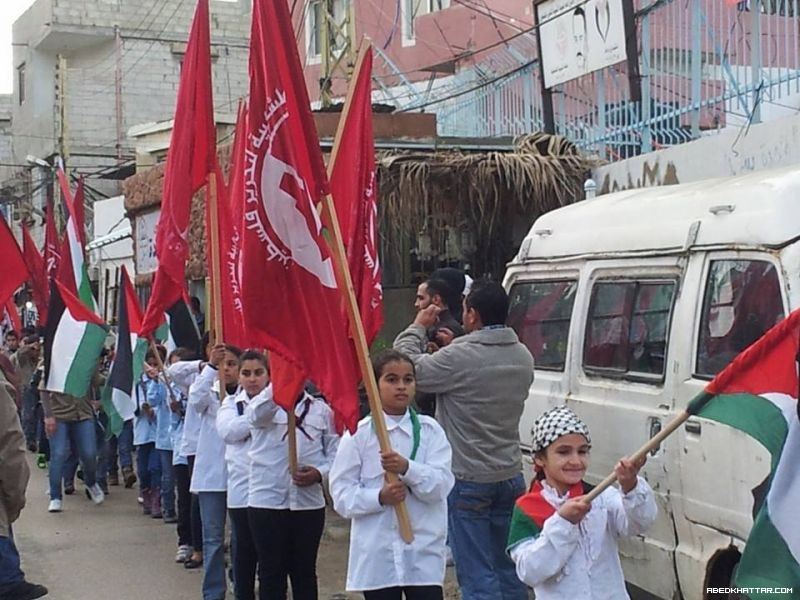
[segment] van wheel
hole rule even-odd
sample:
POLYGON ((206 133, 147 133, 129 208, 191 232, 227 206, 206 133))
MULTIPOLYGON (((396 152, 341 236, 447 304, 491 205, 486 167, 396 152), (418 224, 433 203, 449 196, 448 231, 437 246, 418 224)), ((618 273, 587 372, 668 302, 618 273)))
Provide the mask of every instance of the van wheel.
MULTIPOLYGON (((732 546, 717 553, 709 563, 707 582, 706 588, 731 588, 735 587, 735 579, 738 566, 741 555, 735 547, 732 546)), ((722 594, 705 594, 705 600, 747 600, 746 596, 736 593, 730 593, 723 596, 722 594)))

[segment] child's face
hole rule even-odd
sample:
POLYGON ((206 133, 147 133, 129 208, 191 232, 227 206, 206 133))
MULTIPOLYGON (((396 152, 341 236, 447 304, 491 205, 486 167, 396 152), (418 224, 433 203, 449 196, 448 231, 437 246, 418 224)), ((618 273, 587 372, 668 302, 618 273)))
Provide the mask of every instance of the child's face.
POLYGON ((563 493, 582 480, 586 472, 589 462, 590 446, 584 436, 580 434, 574 433, 560 437, 544 450, 534 457, 535 464, 543 469, 547 482, 563 493))
POLYGON ((239 361, 237 356, 227 351, 225 353, 225 357, 222 364, 221 374, 225 385, 228 386, 236 384, 239 379, 239 361))
POLYGON ((269 381, 269 375, 266 367, 261 361, 255 360, 246 360, 240 365, 239 376, 239 383, 248 395, 251 398, 261 392, 267 385, 269 381))
POLYGON ((378 381, 379 391, 384 412, 394 415, 403 415, 415 395, 415 378, 412 365, 405 361, 393 361, 385 364, 378 381))

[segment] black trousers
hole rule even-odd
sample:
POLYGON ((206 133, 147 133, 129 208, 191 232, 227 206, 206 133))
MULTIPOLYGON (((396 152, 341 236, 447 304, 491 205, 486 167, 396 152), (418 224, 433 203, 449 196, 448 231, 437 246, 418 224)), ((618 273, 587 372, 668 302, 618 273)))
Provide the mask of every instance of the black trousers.
POLYGON ((285 600, 287 596, 287 576, 291 583, 293 600, 318 600, 318 593, 316 567, 317 555, 324 527, 325 517, 325 508, 299 511, 248 508, 248 520, 258 554, 259 600, 285 600))
POLYGON ((187 545, 192 546, 191 512, 190 475, 189 465, 174 465, 175 478, 177 493, 177 515, 178 519, 177 528, 178 542, 179 546, 187 545))
POLYGON ((401 600, 403 596, 408 600, 443 600, 443 588, 440 586, 406 586, 404 587, 393 587, 363 592, 365 600, 401 600))
MULTIPOLYGON (((190 505, 190 519, 191 541, 191 545, 194 551, 198 553, 202 553, 203 546, 202 523, 200 514, 199 497, 195 494, 190 494, 191 498, 190 505)), ((190 483, 195 460, 195 455, 188 456, 189 476, 190 483)))
POLYGON ((231 525, 231 556, 233 564, 233 571, 235 594, 236 600, 255 600, 255 582, 258 560, 256 547, 250 529, 247 508, 229 509, 231 525))

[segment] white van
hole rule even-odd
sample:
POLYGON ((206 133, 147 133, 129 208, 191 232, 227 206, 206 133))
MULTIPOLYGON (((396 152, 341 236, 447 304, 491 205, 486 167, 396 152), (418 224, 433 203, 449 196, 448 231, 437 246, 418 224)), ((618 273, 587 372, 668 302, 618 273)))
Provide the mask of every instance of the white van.
MULTIPOLYGON (((507 270, 505 284, 511 299, 509 322, 535 357, 536 371, 520 427, 524 450, 529 450, 531 427, 538 414, 564 402, 586 421, 592 434, 593 449, 588 479, 595 483, 612 471, 615 461, 637 449, 685 406, 723 366, 800 303, 800 167, 690 184, 626 191, 584 201, 548 213, 536 221, 507 270)), ((692 418, 650 455, 643 473, 656 493, 660 511, 658 521, 645 537, 624 541, 620 547, 626 579, 634 587, 662 599, 702 600, 707 587, 726 586, 731 578, 749 532, 769 468, 769 455, 758 443, 736 430, 704 419, 692 418)))

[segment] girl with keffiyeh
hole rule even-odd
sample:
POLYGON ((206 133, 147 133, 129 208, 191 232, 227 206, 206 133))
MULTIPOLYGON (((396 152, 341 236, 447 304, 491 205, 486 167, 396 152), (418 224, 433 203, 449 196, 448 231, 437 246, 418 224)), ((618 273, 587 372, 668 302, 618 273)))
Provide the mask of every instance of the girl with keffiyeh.
POLYGON ((529 493, 518 499, 514 510, 509 538, 508 554, 515 563, 518 577, 534 589, 537 600, 572 600, 576 598, 591 598, 595 600, 618 600, 628 598, 618 553, 617 538, 643 534, 655 521, 657 510, 652 489, 638 473, 643 463, 635 464, 626 459, 619 460, 615 468, 619 488, 609 488, 590 504, 582 498, 591 488, 583 479, 588 466, 591 443, 588 427, 570 410, 562 406, 545 413, 534 423, 533 448, 536 477, 529 493))

